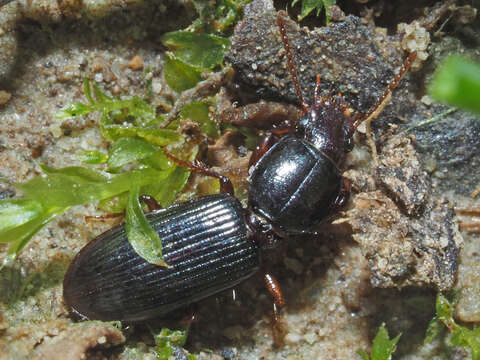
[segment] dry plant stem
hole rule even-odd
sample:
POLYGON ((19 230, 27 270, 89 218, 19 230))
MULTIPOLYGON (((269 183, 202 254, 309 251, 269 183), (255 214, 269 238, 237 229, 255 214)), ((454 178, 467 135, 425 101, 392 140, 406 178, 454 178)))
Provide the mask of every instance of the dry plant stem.
POLYGON ((480 216, 480 206, 479 208, 475 208, 473 207, 471 208, 455 208, 456 213, 464 215, 475 216, 480 216))
POLYGON ((160 126, 162 128, 166 127, 178 117, 182 109, 190 102, 201 100, 218 92, 219 88, 222 86, 232 78, 234 74, 234 70, 230 67, 226 67, 221 71, 209 74, 208 78, 198 83, 194 88, 183 91, 164 121, 160 126))
MULTIPOLYGON (((480 234, 480 221, 470 221, 472 222, 461 221, 459 224, 459 229, 463 231, 465 231, 472 234, 480 234)), ((456 213, 459 214, 466 216, 475 217, 480 217, 480 207, 473 207, 469 208, 455 208, 456 213)))
POLYGON ((473 191, 472 191, 470 195, 472 198, 476 198, 480 193, 480 185, 479 183, 473 191))
POLYGON ((373 161, 376 168, 379 165, 378 156, 375 142, 372 135, 371 124, 372 120, 378 117, 389 102, 391 98, 391 93, 389 93, 384 100, 369 117, 365 120, 366 132, 367 141, 371 149, 373 161))
POLYGON ((480 234, 480 222, 468 222, 463 223, 463 222, 459 224, 459 229, 462 231, 466 231, 467 233, 474 234, 480 234))
POLYGON ((434 6, 430 10, 426 16, 420 20, 421 25, 427 30, 430 31, 435 27, 439 20, 443 18, 446 13, 450 11, 454 11, 456 8, 455 6, 456 0, 446 0, 448 1, 439 2, 434 6))

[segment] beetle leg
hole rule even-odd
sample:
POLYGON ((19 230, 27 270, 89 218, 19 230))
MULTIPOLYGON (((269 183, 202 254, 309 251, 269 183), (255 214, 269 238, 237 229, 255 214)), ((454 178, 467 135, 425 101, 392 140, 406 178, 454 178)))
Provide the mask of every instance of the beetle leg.
POLYGON ((285 304, 285 300, 284 298, 278 282, 274 276, 268 273, 265 273, 264 276, 265 286, 266 284, 267 289, 272 297, 277 310, 281 309, 285 304))
POLYGON ((264 278, 265 284, 269 292, 273 299, 272 328, 273 338, 275 347, 282 347, 284 343, 284 338, 286 334, 286 329, 285 325, 282 321, 280 312, 285 304, 285 300, 282 293, 278 282, 272 275, 268 273, 264 273, 264 278))
POLYGON ((189 328, 193 322, 194 323, 197 319, 197 317, 196 313, 198 309, 198 307, 196 303, 194 303, 189 305, 185 308, 185 312, 184 315, 180 321, 180 323, 189 328))
POLYGON ((336 212, 341 210, 345 206, 348 201, 350 196, 351 184, 350 180, 343 178, 342 177, 340 190, 332 206, 333 206, 333 211, 331 212, 336 212))
POLYGON ((229 178, 214 171, 208 168, 206 165, 199 161, 195 161, 195 163, 190 163, 177 158, 164 150, 165 157, 166 156, 171 160, 180 165, 200 174, 213 177, 218 179, 220 183, 220 191, 223 193, 227 193, 234 197, 234 190, 232 182, 229 178))
POLYGON ((249 168, 257 163, 274 143, 274 137, 272 133, 267 133, 267 135, 261 137, 257 145, 253 151, 249 161, 249 168))
POLYGON ((139 195, 139 200, 144 202, 148 207, 150 212, 156 210, 162 209, 162 206, 157 202, 155 198, 149 195, 141 195, 140 197, 139 195))
POLYGON ((103 221, 107 219, 111 219, 120 217, 124 215, 123 211, 122 213, 110 213, 101 215, 97 215, 87 216, 84 217, 85 221, 103 221))

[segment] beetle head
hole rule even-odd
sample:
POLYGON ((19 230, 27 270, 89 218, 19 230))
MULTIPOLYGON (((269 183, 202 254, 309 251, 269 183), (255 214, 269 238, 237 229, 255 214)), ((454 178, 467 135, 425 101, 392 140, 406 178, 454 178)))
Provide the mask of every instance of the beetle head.
POLYGON ((296 129, 296 134, 309 142, 317 149, 333 161, 337 167, 341 168, 346 154, 353 149, 353 134, 355 130, 350 117, 350 109, 340 96, 321 96, 316 99, 314 104, 308 108, 305 115, 299 119, 296 129))

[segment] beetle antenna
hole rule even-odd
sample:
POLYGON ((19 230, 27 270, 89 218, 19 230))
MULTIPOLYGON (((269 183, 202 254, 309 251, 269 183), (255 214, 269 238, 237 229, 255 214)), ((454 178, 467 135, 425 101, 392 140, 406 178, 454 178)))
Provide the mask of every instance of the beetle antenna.
POLYGON ((309 108, 308 104, 304 101, 302 93, 300 88, 293 56, 290 45, 286 30, 285 25, 283 18, 287 14, 283 11, 279 11, 277 18, 277 24, 279 28, 281 35, 282 41, 286 52, 287 58, 287 62, 288 66, 294 85, 296 92, 304 112, 308 112, 308 108, 309 108))
POLYGON ((353 122, 353 128, 356 129, 362 123, 368 119, 370 121, 378 117, 390 100, 392 92, 395 88, 397 88, 400 82, 409 69, 411 65, 416 58, 417 55, 416 52, 412 52, 406 59, 399 72, 394 78, 388 85, 384 92, 373 106, 369 110, 365 115, 358 118, 353 122))

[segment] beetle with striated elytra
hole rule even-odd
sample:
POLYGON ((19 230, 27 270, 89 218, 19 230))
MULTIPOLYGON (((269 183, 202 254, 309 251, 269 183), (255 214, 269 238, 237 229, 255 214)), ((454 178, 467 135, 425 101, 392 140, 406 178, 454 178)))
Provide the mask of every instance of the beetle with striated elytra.
MULTIPOLYGON (((64 280, 64 299, 71 312, 83 318, 135 322, 160 316, 235 286, 259 271, 261 262, 261 249, 290 234, 314 232, 318 225, 340 209, 348 199, 349 183, 340 176, 345 156, 353 147, 352 137, 359 124, 379 114, 415 57, 414 52, 409 56, 396 76, 376 103, 365 115, 350 116, 350 109, 340 96, 319 96, 320 77, 316 82, 313 105, 305 104, 298 82, 292 53, 284 24, 285 12, 279 12, 277 22, 286 52, 288 67, 304 114, 297 123, 291 122, 287 128, 277 130, 263 139, 251 157, 251 170, 249 178, 249 204, 245 210, 234 196, 233 187, 229 179, 209 169, 201 163, 190 164, 166 154, 174 161, 199 173, 218 178, 221 183, 221 194, 201 197, 163 209, 153 209, 146 217, 162 241, 164 260, 170 267, 162 267, 149 263, 137 254, 128 242, 124 225, 117 226, 95 238, 80 251, 70 265, 64 280), (276 135, 286 135, 274 144, 276 135)), ((265 281, 277 307, 283 306, 284 300, 276 280, 269 274, 265 274, 265 281)))

